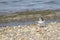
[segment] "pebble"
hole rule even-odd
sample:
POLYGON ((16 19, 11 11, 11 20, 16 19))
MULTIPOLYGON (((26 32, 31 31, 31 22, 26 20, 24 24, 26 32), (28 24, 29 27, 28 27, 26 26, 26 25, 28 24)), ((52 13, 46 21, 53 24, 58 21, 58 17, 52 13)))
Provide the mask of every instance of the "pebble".
POLYGON ((0 40, 60 40, 60 29, 59 31, 60 27, 59 23, 60 25, 60 23, 52 22, 50 23, 49 24, 48 22, 47 27, 40 27, 34 24, 28 25, 30 26, 24 25, 26 26, 19 26, 21 25, 16 26, 8 27, 10 26, 4 27, 3 26, 1 30, 0 28, 0 40), (58 25, 59 25, 59 26, 58 27, 58 25), (2 31, 2 29, 3 29, 3 30, 2 31))

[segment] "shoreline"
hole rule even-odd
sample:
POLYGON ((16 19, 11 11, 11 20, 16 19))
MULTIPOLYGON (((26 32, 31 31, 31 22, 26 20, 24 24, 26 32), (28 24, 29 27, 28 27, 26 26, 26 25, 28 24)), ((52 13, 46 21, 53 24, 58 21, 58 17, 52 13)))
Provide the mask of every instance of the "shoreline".
POLYGON ((29 11, 19 12, 13 13, 9 15, 0 15, 0 23, 8 22, 17 21, 24 21, 29 20, 27 21, 32 20, 38 20, 39 17, 42 16, 45 18, 47 19, 45 20, 56 19, 53 17, 56 17, 56 12, 60 12, 59 10, 45 10, 43 11, 29 11))

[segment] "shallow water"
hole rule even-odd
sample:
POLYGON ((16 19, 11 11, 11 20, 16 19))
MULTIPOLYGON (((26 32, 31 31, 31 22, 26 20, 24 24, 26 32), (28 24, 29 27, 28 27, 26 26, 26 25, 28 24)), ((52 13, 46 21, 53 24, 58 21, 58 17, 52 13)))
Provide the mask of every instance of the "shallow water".
POLYGON ((0 0, 0 12, 3 12, 1 13, 0 14, 1 14, 5 12, 13 12, 27 10, 25 9, 32 10, 32 9, 39 10, 52 9, 60 9, 60 0, 0 0))
MULTIPOLYGON (((37 21, 31 21, 19 22, 15 21, 17 22, 13 22, 5 23, 1 23, 0 26, 13 26, 24 25, 35 24, 37 24, 37 21)), ((43 23, 48 24, 50 22, 60 22, 60 18, 59 20, 47 20, 43 23)))

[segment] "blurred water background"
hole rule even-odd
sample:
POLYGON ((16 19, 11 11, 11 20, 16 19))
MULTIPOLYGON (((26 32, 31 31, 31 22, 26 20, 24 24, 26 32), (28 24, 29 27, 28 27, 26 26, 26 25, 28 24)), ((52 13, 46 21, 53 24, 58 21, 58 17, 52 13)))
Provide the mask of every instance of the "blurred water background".
MULTIPOLYGON (((55 10, 56 9, 60 9, 60 0, 0 0, 0 15, 5 15, 6 13, 10 13, 11 15, 11 11, 13 13, 14 12, 18 12, 26 10, 45 10, 50 9, 55 10)), ((24 24, 25 23, 16 22, 10 22, 12 23, 8 23, 0 24, 0 26, 5 25, 15 25, 24 24)), ((34 23, 36 22, 25 22, 26 25, 27 24, 34 23)))
POLYGON ((0 14, 3 14, 5 12, 14 12, 27 10, 40 10, 53 9, 60 9, 60 0, 0 0, 0 14))

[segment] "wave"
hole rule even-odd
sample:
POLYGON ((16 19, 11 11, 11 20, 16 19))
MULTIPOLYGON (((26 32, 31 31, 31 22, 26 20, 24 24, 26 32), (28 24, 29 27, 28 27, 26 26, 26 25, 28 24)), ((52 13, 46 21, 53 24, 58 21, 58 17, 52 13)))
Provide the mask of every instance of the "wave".
POLYGON ((30 10, 37 9, 35 10, 39 9, 37 10, 41 9, 39 10, 45 9, 43 10, 48 9, 60 9, 60 1, 59 0, 55 1, 57 0, 1 0, 0 3, 0 11, 14 11, 15 13, 15 10, 19 11, 27 9, 29 10, 32 9, 30 10))
POLYGON ((5 2, 0 2, 0 4, 4 4, 7 5, 9 3, 7 2, 3 1, 5 2))

